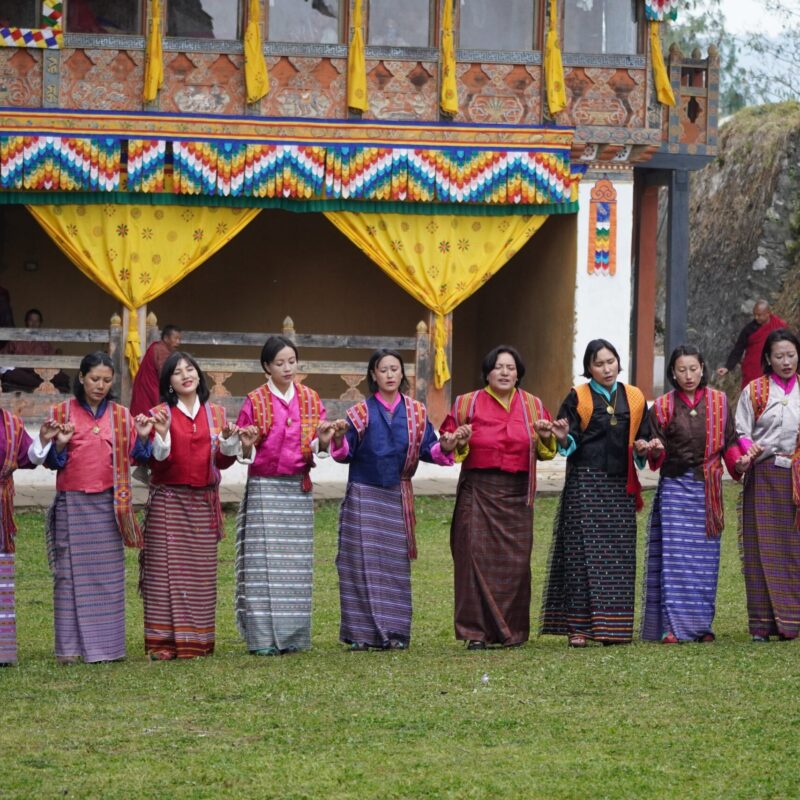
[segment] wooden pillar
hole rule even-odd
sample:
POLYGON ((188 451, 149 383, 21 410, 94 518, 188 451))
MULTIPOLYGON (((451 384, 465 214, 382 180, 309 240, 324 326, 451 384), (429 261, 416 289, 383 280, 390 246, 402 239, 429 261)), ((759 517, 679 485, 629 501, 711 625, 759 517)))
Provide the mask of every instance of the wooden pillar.
MULTIPOLYGON (((435 345, 435 315, 431 313, 429 319, 429 329, 431 333, 431 378, 427 388, 427 405, 429 418, 436 429, 443 422, 450 409, 452 380, 446 382, 442 388, 436 388, 433 376, 433 363, 436 356, 433 352, 435 345)), ((448 365, 452 372, 452 328, 453 314, 444 315, 447 334, 446 355, 448 365)))
POLYGON ((657 266, 658 186, 646 185, 642 181, 637 184, 637 208, 636 269, 634 381, 648 398, 653 397, 654 340, 655 334, 657 266))
MULTIPOLYGON (((669 194, 667 245, 666 308, 665 333, 665 366, 674 348, 686 341, 688 313, 689 214, 689 176, 686 170, 677 169, 669 172, 668 184, 669 194)), ((665 373, 665 386, 669 385, 665 373)))

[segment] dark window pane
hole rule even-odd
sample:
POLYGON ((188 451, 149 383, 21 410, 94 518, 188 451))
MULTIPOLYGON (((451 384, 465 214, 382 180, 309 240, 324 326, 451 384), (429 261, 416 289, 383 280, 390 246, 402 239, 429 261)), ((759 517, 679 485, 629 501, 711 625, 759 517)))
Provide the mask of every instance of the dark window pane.
POLYGON ((460 24, 459 47, 465 49, 514 50, 533 50, 535 0, 460 0, 460 24))
POLYGON ((637 27, 634 0, 565 0, 564 15, 564 39, 563 48, 566 52, 581 53, 632 54, 637 52, 637 27))
POLYGON ((369 21, 368 44, 379 46, 404 46, 425 47, 429 46, 430 8, 430 0, 369 0, 369 21))
POLYGON ((241 38, 241 4, 235 0, 167 0, 167 35, 174 37, 204 38, 233 40, 241 38))
POLYGON ((5 27, 36 28, 40 27, 41 19, 40 15, 41 7, 41 0, 0 0, 0 25, 5 27))
POLYGON ((338 43, 340 39, 341 0, 268 0, 268 37, 270 41, 310 43, 338 43))
POLYGON ((66 28, 67 32, 85 33, 138 34, 142 33, 142 17, 141 8, 142 0, 67 0, 66 9, 66 28))

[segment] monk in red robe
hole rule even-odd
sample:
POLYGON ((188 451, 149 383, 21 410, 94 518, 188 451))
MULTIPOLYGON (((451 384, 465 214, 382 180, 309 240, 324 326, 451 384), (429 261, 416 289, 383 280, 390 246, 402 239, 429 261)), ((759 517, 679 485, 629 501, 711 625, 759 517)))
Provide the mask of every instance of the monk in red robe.
POLYGON ((774 330, 787 327, 787 323, 771 311, 769 304, 765 299, 759 299, 753 307, 753 320, 742 329, 736 342, 728 357, 725 366, 717 368, 717 375, 723 376, 733 369, 741 362, 741 387, 744 388, 749 383, 763 374, 761 355, 767 336, 774 330))
POLYGON ((163 328, 160 341, 151 344, 144 355, 133 383, 130 404, 131 414, 135 416, 141 413, 147 413, 160 402, 159 383, 161 368, 169 356, 178 349, 181 343, 181 329, 174 325, 167 325, 163 328))

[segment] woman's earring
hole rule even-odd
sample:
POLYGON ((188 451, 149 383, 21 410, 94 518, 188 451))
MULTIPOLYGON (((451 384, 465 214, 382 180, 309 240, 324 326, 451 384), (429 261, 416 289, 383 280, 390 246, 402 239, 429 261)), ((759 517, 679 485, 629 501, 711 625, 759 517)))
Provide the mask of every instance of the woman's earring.
POLYGON ((171 386, 170 386, 168 391, 169 393, 170 394, 174 394, 174 388, 171 386))

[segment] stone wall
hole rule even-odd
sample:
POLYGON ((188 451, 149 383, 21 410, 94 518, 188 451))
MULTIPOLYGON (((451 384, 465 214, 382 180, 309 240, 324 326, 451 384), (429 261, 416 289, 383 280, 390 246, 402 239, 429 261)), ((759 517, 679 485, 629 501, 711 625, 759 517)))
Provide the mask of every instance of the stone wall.
MULTIPOLYGON (((745 109, 721 127, 719 157, 703 170, 691 175, 690 215, 689 320, 689 340, 700 346, 710 367, 722 365, 741 328, 750 320, 753 303, 762 296, 771 302, 775 311, 796 329, 800 323, 800 103, 788 103, 745 109)), ((738 386, 738 373, 729 380, 738 386)))

